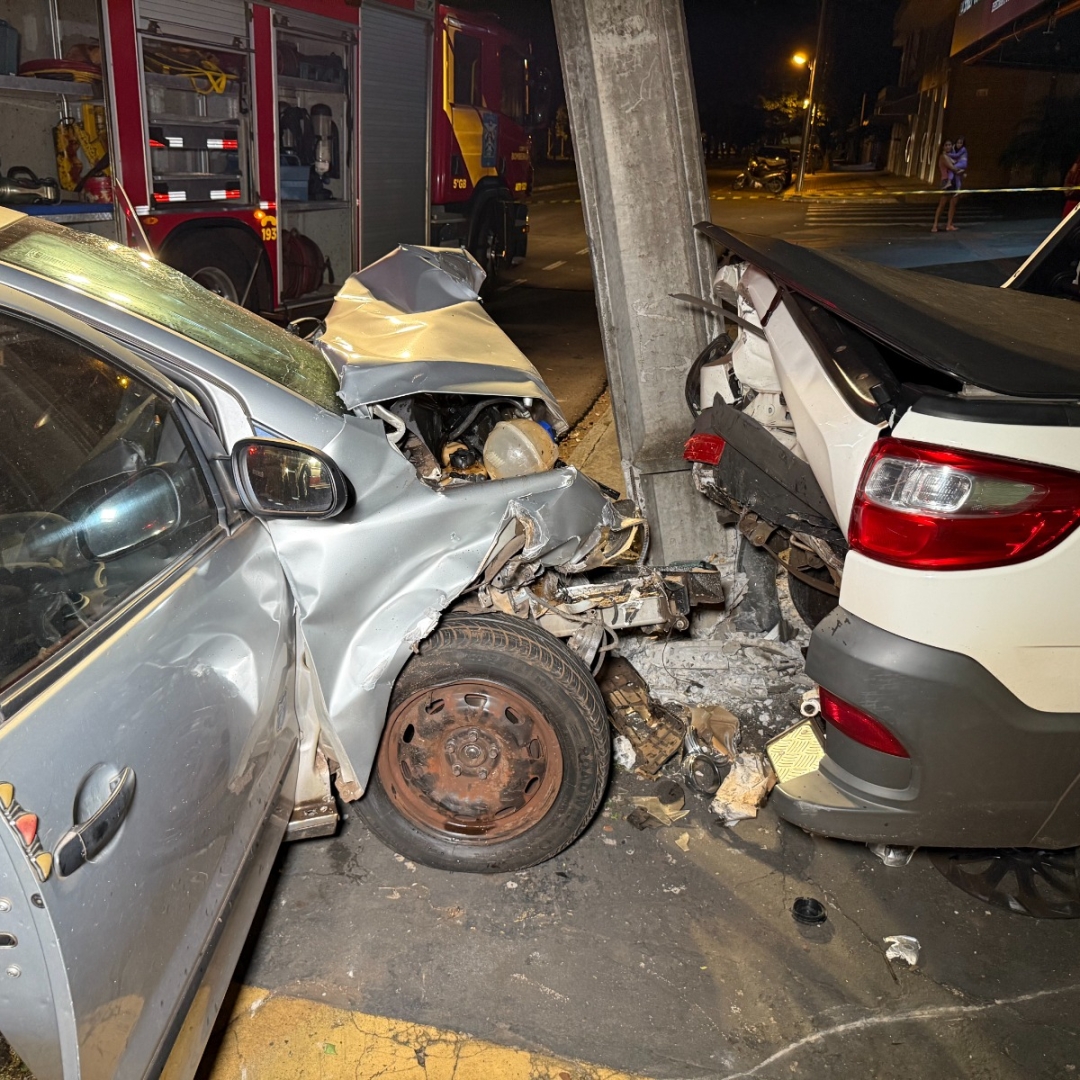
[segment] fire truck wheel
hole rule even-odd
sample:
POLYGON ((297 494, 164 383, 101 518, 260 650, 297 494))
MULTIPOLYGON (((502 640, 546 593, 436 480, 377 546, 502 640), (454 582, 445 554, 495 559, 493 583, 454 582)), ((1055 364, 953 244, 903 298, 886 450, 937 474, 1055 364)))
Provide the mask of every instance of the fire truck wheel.
POLYGON ((481 212, 475 232, 471 252, 485 271, 486 277, 481 291, 485 296, 494 288, 499 278, 508 244, 505 229, 506 214, 501 203, 497 200, 489 201, 481 212))
MULTIPOLYGON (((192 278, 210 291, 235 303, 240 302, 250 279, 257 251, 248 249, 241 238, 232 236, 229 230, 215 229, 190 233, 168 247, 164 261, 192 278)), ((255 299, 256 291, 253 287, 248 298, 249 305, 255 299)))

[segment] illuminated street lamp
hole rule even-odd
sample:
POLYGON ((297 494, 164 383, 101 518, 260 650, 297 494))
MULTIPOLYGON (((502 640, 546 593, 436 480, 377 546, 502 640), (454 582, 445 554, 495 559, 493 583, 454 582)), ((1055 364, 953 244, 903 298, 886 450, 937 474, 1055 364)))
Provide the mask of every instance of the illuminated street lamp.
POLYGON ((791 62, 797 66, 804 66, 809 63, 809 59, 803 52, 796 52, 791 58, 791 62))

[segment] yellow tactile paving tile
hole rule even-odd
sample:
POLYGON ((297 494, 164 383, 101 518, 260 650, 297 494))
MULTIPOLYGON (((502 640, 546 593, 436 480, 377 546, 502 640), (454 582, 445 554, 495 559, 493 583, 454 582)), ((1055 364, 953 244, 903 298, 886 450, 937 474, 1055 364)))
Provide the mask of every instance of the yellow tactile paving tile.
POLYGON ((385 1080, 643 1080, 610 1068, 502 1046, 463 1034, 419 1024, 340 1009, 305 999, 283 996, 247 986, 240 992, 209 1076, 211 1080, 359 1080, 373 1076, 385 1080))

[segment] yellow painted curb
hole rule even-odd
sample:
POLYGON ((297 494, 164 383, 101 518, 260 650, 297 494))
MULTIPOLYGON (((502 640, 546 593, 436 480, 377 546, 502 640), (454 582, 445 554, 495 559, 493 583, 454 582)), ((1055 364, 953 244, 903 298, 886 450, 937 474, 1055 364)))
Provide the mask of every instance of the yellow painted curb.
POLYGON ((210 1074, 210 1080, 361 1080, 370 1076, 398 1080, 641 1080, 608 1068, 498 1045, 463 1034, 419 1024, 340 1009, 309 1000, 281 996, 254 987, 242 988, 210 1074))

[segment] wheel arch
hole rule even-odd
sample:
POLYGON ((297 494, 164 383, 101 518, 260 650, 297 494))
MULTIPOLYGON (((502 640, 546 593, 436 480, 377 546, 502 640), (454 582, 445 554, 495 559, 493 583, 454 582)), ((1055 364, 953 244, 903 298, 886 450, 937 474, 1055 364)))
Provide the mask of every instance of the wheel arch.
POLYGON ((503 181, 497 177, 485 177, 480 181, 475 190, 469 208, 469 244, 470 250, 477 238, 477 229, 484 213, 492 203, 498 202, 513 205, 514 201, 510 192, 503 181))

